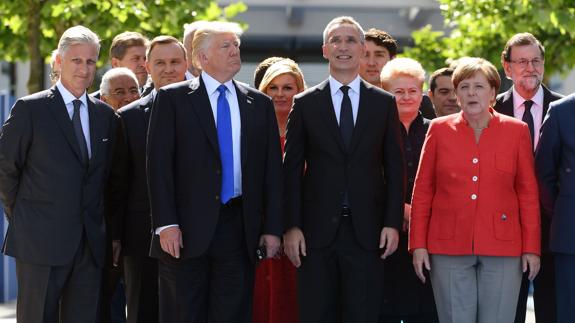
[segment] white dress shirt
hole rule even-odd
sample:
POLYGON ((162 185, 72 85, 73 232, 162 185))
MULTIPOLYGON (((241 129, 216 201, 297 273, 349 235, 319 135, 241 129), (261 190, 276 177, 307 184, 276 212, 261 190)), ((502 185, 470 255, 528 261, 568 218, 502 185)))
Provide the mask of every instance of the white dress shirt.
MULTIPOLYGON (((539 140, 540 132, 543 120, 543 107, 544 95, 542 86, 540 85, 538 90, 531 100, 534 101, 530 111, 532 115, 534 123, 534 132, 533 136, 534 140, 533 147, 534 151, 537 146, 539 140)), ((514 117, 520 120, 522 120, 525 110, 524 101, 526 101, 516 90, 513 86, 513 97, 514 113, 514 117)))
MULTIPOLYGON (((341 106, 343 98, 343 93, 340 89, 343 84, 338 81, 330 75, 329 78, 329 82, 332 101, 336 116, 337 121, 339 125, 340 120, 341 106)), ((348 96, 350 97, 352 107, 354 126, 356 122, 359 107, 360 85, 360 79, 359 74, 354 80, 347 84, 350 88, 348 92, 348 96)))
POLYGON ((79 97, 81 98, 76 98, 73 94, 64 87, 60 80, 57 81, 56 86, 61 95, 66 106, 67 111, 71 121, 74 113, 73 101, 77 99, 81 101, 82 103, 80 107, 80 117, 82 128, 86 142, 88 153, 89 158, 91 158, 91 143, 90 138, 89 117, 87 101, 87 95, 86 91, 79 97))
MULTIPOLYGON (((241 152, 241 121, 238 101, 235 86, 231 80, 223 84, 227 89, 226 94, 226 98, 230 107, 230 111, 232 131, 233 158, 234 174, 234 197, 240 196, 242 192, 241 152)), ((217 89, 221 84, 202 70, 201 77, 206 88, 214 118, 214 122, 217 128, 217 103, 219 95, 219 91, 217 89)), ((179 226, 175 224, 158 227, 154 232, 159 235, 161 231, 167 228, 177 226, 179 226)))

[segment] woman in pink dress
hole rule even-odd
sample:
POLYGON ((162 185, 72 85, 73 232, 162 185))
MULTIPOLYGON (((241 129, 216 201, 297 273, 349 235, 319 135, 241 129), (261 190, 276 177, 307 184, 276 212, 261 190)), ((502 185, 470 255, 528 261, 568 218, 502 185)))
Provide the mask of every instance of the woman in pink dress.
MULTIPOLYGON (((254 292, 253 323, 298 323, 298 314, 296 292, 296 269, 284 254, 275 258, 263 260, 258 266, 256 273, 256 279, 254 292)), ((305 87, 304 77, 296 62, 290 59, 283 59, 271 65, 264 74, 259 90, 270 96, 273 101, 283 149, 288 115, 292 107, 294 95, 303 91, 305 87)))

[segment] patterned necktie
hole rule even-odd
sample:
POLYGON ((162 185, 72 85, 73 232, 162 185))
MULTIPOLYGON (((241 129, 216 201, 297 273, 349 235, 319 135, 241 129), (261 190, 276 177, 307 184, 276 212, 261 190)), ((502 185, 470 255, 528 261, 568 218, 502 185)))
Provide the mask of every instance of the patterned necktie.
POLYGON ((340 116, 340 131, 347 151, 350 146, 353 133, 354 126, 353 117, 352 106, 350 98, 348 94, 350 87, 345 85, 340 87, 340 89, 343 93, 343 97, 341 105, 340 116))
POLYGON ((73 100, 73 104, 74 110, 72 118, 72 121, 75 135, 79 145, 82 163, 86 164, 89 158, 88 154, 88 150, 81 122, 80 113, 81 101, 77 99, 73 100))
POLYGON ((221 203, 223 204, 227 203, 234 195, 234 175, 233 152, 232 132, 230 106, 226 97, 226 92, 227 88, 223 85, 220 85, 217 89, 219 92, 217 103, 217 132, 222 170, 221 203))
POLYGON ((533 117, 531 113, 531 108, 534 102, 531 100, 525 100, 524 103, 525 110, 522 119, 528 126, 530 132, 532 145, 534 146, 534 122, 533 117))

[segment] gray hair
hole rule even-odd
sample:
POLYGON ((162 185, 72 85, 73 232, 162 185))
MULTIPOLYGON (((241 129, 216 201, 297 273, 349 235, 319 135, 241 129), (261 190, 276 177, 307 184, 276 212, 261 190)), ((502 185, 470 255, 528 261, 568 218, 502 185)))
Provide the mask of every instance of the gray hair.
POLYGON ((94 45, 99 53, 100 47, 100 40, 98 36, 93 32, 89 29, 81 25, 77 25, 66 30, 62 35, 59 41, 57 51, 58 49, 58 54, 63 55, 71 45, 84 44, 94 45))
POLYGON ((330 32, 332 28, 338 25, 346 24, 353 25, 357 30, 360 35, 360 42, 363 43, 365 42, 365 34, 364 30, 360 24, 352 17, 348 16, 341 16, 333 19, 327 24, 323 32, 323 44, 326 44, 327 42, 328 33, 330 32))
POLYGON ((212 36, 218 34, 232 33, 236 35, 239 39, 243 32, 243 31, 238 23, 214 21, 212 22, 206 22, 203 24, 196 30, 192 44, 192 53, 194 62, 197 66, 201 67, 199 60, 199 54, 207 49, 211 43, 212 36))
POLYGON ((101 80, 100 87, 100 93, 102 96, 106 95, 106 96, 110 94, 110 81, 115 78, 121 76, 128 76, 132 78, 135 82, 139 89, 138 79, 134 73, 130 69, 123 67, 116 67, 118 68, 113 68, 107 71, 103 76, 101 80))

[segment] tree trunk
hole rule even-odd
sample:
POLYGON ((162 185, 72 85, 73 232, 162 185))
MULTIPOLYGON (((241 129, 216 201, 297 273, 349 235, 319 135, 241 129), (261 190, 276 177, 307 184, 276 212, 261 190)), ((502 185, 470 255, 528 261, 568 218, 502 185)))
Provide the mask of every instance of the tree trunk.
POLYGON ((28 21, 27 28, 28 44, 27 44, 30 62, 30 70, 29 79, 27 84, 29 93, 34 93, 43 90, 44 64, 44 59, 42 56, 40 48, 40 38, 42 34, 40 29, 41 15, 41 10, 45 1, 39 0, 28 0, 28 21))

